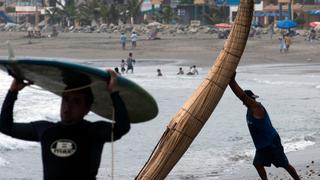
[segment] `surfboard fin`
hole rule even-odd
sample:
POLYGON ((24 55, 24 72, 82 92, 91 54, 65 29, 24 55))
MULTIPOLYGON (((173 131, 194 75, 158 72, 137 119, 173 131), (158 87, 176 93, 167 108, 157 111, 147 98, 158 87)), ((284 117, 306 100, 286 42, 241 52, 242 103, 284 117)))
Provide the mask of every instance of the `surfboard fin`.
POLYGON ((8 55, 9 53, 8 59, 11 60, 15 60, 15 57, 13 49, 10 43, 10 41, 7 41, 6 43, 8 47, 8 55))

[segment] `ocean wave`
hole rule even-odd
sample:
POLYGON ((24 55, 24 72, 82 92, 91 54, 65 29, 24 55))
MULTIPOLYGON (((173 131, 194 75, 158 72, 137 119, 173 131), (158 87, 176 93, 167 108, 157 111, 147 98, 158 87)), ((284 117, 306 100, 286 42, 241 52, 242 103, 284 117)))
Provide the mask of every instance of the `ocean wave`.
POLYGON ((29 142, 16 139, 10 137, 2 134, 0 134, 0 151, 6 151, 17 150, 21 150, 30 148, 34 147, 39 146, 38 143, 33 142, 29 142))
POLYGON ((317 144, 314 142, 315 138, 311 136, 306 136, 302 138, 294 138, 286 140, 283 141, 283 145, 285 152, 291 152, 305 149, 306 148, 315 144, 317 144))
POLYGON ((306 82, 302 83, 304 82, 288 81, 282 81, 266 80, 255 79, 253 80, 257 82, 258 83, 263 84, 274 85, 289 86, 296 86, 294 87, 299 86, 299 87, 302 86, 315 86, 315 83, 311 82, 306 82))
POLYGON ((0 166, 6 166, 10 163, 4 159, 0 157, 0 166))
POLYGON ((249 149, 242 151, 238 150, 237 152, 233 152, 230 154, 226 155, 230 161, 242 163, 243 162, 247 162, 251 161, 254 155, 254 149, 249 149))

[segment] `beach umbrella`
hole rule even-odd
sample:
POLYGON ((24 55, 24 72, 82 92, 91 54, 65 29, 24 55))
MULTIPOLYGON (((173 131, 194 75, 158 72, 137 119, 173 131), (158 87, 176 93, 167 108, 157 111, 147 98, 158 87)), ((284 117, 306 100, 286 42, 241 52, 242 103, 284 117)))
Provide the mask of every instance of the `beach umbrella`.
POLYGON ((308 14, 316 15, 320 15, 320 10, 314 10, 316 11, 312 11, 308 14))
POLYGON ((221 28, 228 29, 232 28, 232 25, 227 23, 220 23, 213 25, 218 28, 221 28))
POLYGON ((168 174, 187 150, 202 128, 211 115, 221 98, 231 79, 235 72, 245 48, 249 33, 253 14, 254 0, 240 0, 240 4, 235 21, 227 40, 207 75, 201 83, 176 114, 167 126, 167 128, 160 139, 146 163, 137 176, 135 180, 164 180, 168 174))
POLYGON ((297 26, 297 23, 295 21, 289 20, 282 20, 277 22, 277 27, 281 29, 288 29, 293 28, 297 26))
POLYGON ((309 25, 310 27, 314 28, 319 25, 320 25, 320 22, 313 21, 315 22, 310 22, 309 25))

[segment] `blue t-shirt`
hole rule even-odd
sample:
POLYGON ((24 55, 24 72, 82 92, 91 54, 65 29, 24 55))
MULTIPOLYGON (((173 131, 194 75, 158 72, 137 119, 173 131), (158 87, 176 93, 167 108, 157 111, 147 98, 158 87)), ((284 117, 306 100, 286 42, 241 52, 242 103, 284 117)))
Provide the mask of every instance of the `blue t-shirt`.
POLYGON ((248 108, 246 117, 247 119, 247 124, 256 149, 261 149, 270 145, 271 145, 274 138, 278 133, 277 132, 272 125, 268 114, 266 110, 265 111, 265 115, 263 119, 257 119, 252 115, 252 111, 248 108))

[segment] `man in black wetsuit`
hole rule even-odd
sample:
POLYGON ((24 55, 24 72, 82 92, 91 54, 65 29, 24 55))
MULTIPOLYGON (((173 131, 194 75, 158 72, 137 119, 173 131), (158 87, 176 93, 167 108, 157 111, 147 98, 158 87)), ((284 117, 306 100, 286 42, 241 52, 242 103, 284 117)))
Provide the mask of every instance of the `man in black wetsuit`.
POLYGON ((115 123, 112 127, 112 124, 104 121, 93 122, 89 122, 83 119, 86 114, 90 111, 91 104, 93 103, 93 96, 90 87, 75 91, 65 91, 62 96, 61 108, 60 111, 61 121, 56 123, 45 121, 36 121, 28 123, 13 123, 13 110, 15 101, 19 92, 27 85, 16 80, 13 80, 2 107, 0 119, 0 131, 5 134, 20 139, 30 141, 37 141, 41 143, 43 167, 45 180, 69 180, 73 179, 82 180, 95 180, 100 163, 104 143, 119 139, 130 130, 130 124, 126 108, 120 96, 117 87, 116 74, 113 70, 108 70, 111 75, 110 81, 106 81, 106 89, 110 94, 114 108, 115 123), (112 130, 113 128, 113 139, 112 136, 112 130))

